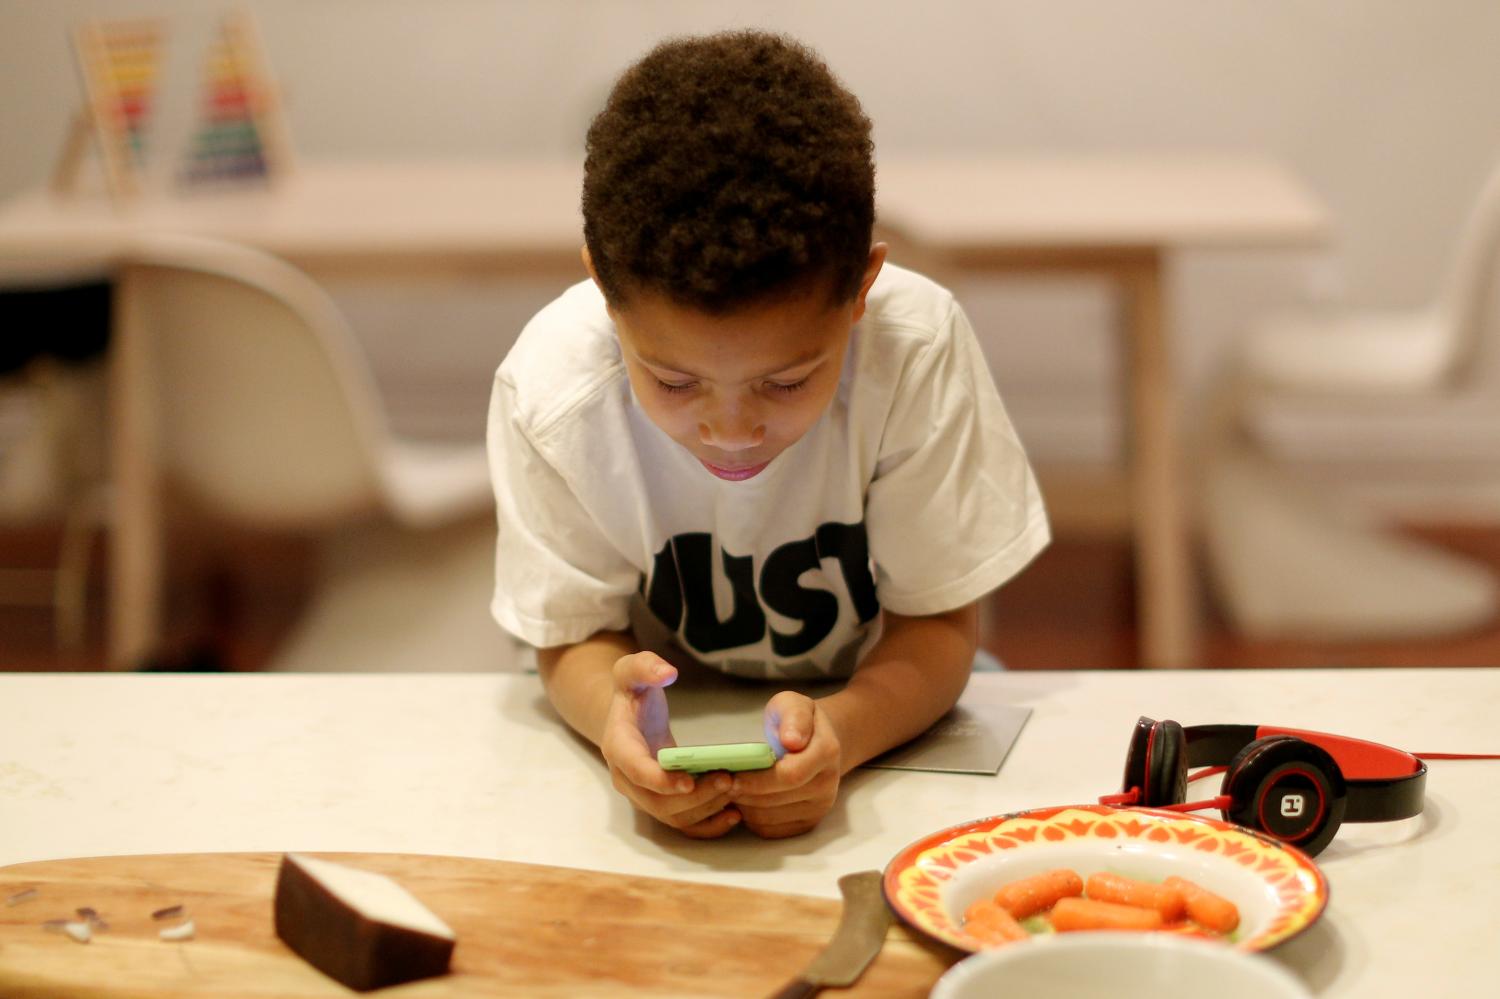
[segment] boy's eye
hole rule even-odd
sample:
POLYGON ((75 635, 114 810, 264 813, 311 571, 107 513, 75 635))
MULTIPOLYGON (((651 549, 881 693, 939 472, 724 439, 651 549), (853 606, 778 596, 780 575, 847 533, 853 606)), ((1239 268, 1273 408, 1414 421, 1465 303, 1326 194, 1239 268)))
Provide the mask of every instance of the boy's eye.
POLYGON ((789 393, 794 393, 804 388, 808 384, 809 378, 805 378, 792 383, 781 383, 771 382, 767 383, 770 390, 774 392, 789 393))
POLYGON ((692 389, 696 384, 695 382, 669 383, 657 377, 656 382, 661 389, 669 393, 679 393, 686 392, 692 389))

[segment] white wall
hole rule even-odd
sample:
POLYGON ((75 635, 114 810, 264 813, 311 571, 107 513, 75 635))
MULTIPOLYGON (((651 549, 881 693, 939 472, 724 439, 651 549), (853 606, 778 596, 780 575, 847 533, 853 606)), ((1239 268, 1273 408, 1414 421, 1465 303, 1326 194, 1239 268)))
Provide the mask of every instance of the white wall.
MULTIPOLYGON (((289 100, 295 142, 306 157, 468 155, 579 151, 585 125, 619 70, 662 35, 745 24, 785 29, 815 46, 866 104, 882 150, 1178 148, 1267 151, 1283 159, 1325 200, 1338 226, 1338 238, 1323 253, 1193 253, 1180 258, 1173 280, 1175 317, 1185 375, 1197 385, 1247 316, 1279 303, 1337 296, 1368 307, 1417 303, 1433 289, 1460 220, 1500 151, 1500 5, 1488 0, 1226 0, 1050 0, 1046 3, 963 0, 718 3, 585 0, 261 0, 252 2, 289 100)), ((962 287, 1023 434, 1044 458, 1108 455, 1114 439, 1111 303, 1086 284, 1026 288, 962 287)), ((108 3, 79 0, 0 0, 0 198, 44 178, 79 94, 64 39, 67 25, 84 16, 162 11, 203 16, 221 5, 183 0, 108 3)), ((419 411, 435 385, 458 378, 463 390, 442 393, 479 413, 489 370, 518 320, 548 289, 406 299, 404 313, 389 293, 347 288, 342 292, 394 394, 402 391, 392 372, 406 352, 405 320, 413 311, 455 328, 449 352, 422 360, 407 381, 408 425, 442 431, 443 414, 419 411)))

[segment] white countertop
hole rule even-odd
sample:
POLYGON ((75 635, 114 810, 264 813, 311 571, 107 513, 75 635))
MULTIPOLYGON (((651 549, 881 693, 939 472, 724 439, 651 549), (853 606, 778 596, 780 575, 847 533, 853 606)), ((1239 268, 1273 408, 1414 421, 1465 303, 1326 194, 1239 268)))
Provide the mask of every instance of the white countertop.
MULTIPOLYGON (((1140 713, 1190 724, 1261 723, 1339 733, 1431 753, 1500 751, 1500 670, 1426 670, 1111 672, 1015 672, 976 675, 966 697, 1029 705, 1035 711, 997 777, 860 770, 846 779, 839 804, 814 833, 769 843, 742 831, 712 842, 691 842, 636 815, 612 788, 594 749, 566 732, 547 706, 534 675, 212 675, 0 674, 0 865, 73 856, 226 851, 348 851, 452 854, 561 865, 835 897, 838 874, 883 866, 902 846, 932 831, 984 815, 1094 799, 1117 788, 1131 726, 1140 713)), ((1449 995, 1447 984, 1489 983, 1495 970, 1500 762, 1432 762, 1424 815, 1400 823, 1346 825, 1318 860, 1332 886, 1330 907, 1316 926, 1273 953, 1320 994, 1332 996, 1449 995)))

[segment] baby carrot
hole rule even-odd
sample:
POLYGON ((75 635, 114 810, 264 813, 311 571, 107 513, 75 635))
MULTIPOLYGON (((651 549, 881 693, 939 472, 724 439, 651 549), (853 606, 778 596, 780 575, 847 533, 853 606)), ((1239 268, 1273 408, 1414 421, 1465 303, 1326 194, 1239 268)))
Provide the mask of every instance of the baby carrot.
POLYGON ((1010 914, 991 899, 986 898, 976 902, 966 910, 964 920, 965 931, 990 946, 994 946, 1027 938, 1029 934, 1010 914))
POLYGON ((1077 873, 1069 869, 1055 869, 1007 884, 998 890, 994 897, 995 902, 1018 920, 1045 910, 1062 898, 1083 894, 1083 881, 1077 873))
POLYGON ((1087 930, 1154 930, 1163 927, 1162 915, 1156 910, 1091 899, 1068 897, 1059 900, 1052 910, 1050 918, 1054 929, 1060 932, 1087 930))
POLYGON ((1186 879, 1173 876, 1165 879, 1164 884, 1180 892, 1185 901, 1187 913, 1196 922, 1208 930, 1223 934, 1231 933, 1239 925, 1239 913, 1234 903, 1186 879))
POLYGON ((1222 935, 1208 930, 1189 918, 1185 918, 1180 921, 1164 925, 1160 928, 1165 932, 1206 940, 1222 940, 1222 935))
POLYGON ((1183 893, 1176 888, 1166 884, 1159 884, 1128 878, 1117 874, 1102 872, 1090 876, 1086 885, 1086 893, 1089 898, 1147 909, 1152 909, 1159 912, 1164 922, 1174 922, 1182 917, 1185 906, 1183 893))

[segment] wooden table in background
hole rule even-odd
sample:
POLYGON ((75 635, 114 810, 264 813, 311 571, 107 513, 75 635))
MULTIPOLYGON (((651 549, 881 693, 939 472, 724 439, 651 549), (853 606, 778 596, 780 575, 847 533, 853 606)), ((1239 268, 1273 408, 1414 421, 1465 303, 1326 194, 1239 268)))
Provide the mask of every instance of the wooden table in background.
MULTIPOLYGON (((961 159, 887 158, 879 166, 881 230, 896 242, 894 258, 943 277, 963 272, 1028 276, 1058 273, 1095 275, 1114 284, 1123 295, 1122 333, 1128 359, 1127 428, 1133 530, 1137 554, 1141 662, 1148 667, 1194 665, 1196 602, 1190 560, 1190 511, 1182 480, 1182 445, 1163 279, 1168 254, 1184 248, 1281 246, 1311 243, 1325 235, 1326 214, 1301 184, 1273 162, 1247 156, 975 156, 961 159)), ((187 232, 238 241, 276 253, 319 278, 354 276, 471 276, 546 273, 581 278, 580 166, 575 160, 468 163, 303 164, 273 190, 142 202, 121 210, 98 198, 59 202, 40 190, 0 206, 0 267, 109 265, 142 230, 187 232)), ((109 615, 111 664, 128 668, 151 651, 158 635, 162 570, 159 489, 148 427, 129 391, 115 391, 111 422, 114 499, 109 615)), ((117 389, 140 375, 128 273, 119 282, 113 364, 117 389)))

